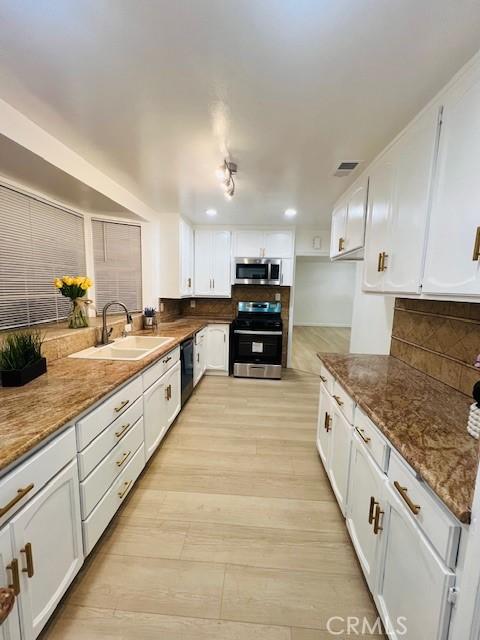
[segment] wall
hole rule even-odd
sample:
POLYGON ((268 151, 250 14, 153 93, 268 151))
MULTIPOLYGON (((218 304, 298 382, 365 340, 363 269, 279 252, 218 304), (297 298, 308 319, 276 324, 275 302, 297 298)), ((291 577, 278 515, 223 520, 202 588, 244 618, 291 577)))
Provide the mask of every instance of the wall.
POLYGON ((295 276, 295 292, 294 325, 351 327, 355 281, 355 264, 347 262, 332 262, 316 258, 297 258, 295 276))
POLYGON ((356 267, 355 290, 354 297, 350 349, 350 353, 377 354, 388 354, 390 350, 391 333, 393 320, 394 298, 392 297, 369 293, 367 294, 362 291, 363 262, 357 262, 356 267))
POLYGON ((476 358, 480 352, 480 304, 421 300, 396 299, 392 335, 391 354, 417 369, 454 388, 467 395, 471 395, 473 384, 480 380, 480 369, 473 367, 476 358))

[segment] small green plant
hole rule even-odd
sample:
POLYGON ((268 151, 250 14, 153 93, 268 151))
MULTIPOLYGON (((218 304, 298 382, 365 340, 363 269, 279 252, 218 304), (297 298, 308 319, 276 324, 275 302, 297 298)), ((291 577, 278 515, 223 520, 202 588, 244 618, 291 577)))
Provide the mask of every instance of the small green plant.
POLYGON ((0 370, 6 371, 9 370, 21 370, 30 365, 36 362, 42 358, 41 349, 43 338, 39 330, 28 330, 7 334, 0 346, 0 370))
POLYGON ((151 307, 145 307, 144 312, 144 316, 147 317, 155 317, 156 312, 155 308, 151 307))

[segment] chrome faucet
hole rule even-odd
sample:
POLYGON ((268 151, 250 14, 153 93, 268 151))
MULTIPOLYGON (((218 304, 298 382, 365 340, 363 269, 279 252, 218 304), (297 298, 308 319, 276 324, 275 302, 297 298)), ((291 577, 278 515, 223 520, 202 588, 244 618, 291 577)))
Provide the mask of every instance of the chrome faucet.
MULTIPOLYGON (((114 341, 109 339, 112 331, 111 327, 109 331, 107 328, 107 311, 110 306, 115 305, 119 305, 124 309, 126 316, 127 323, 132 323, 132 317, 125 304, 120 301, 111 301, 106 304, 103 309, 102 314, 103 322, 102 329, 101 340, 96 346, 98 347, 110 344, 114 341)), ((124 333, 126 335, 125 330, 124 333)))

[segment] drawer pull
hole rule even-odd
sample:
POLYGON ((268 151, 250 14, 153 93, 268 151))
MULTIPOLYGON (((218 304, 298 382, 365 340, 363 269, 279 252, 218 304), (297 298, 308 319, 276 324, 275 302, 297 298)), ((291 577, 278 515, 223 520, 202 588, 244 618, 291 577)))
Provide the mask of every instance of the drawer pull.
POLYGON ((344 403, 338 395, 333 395, 333 397, 339 406, 343 406, 344 403))
POLYGON ((331 431, 331 417, 328 412, 325 412, 324 428, 327 433, 331 431))
POLYGON ((122 401, 120 405, 117 407, 115 407, 115 412, 119 412, 130 402, 127 398, 127 400, 122 401))
POLYGON ((131 454, 131 450, 129 451, 124 453, 121 459, 116 462, 117 466, 120 467, 122 466, 129 457, 131 454))
POLYGON ((12 583, 7 586, 12 589, 13 589, 15 596, 18 596, 20 592, 20 582, 18 566, 18 559, 12 559, 9 565, 6 566, 6 569, 11 571, 12 575, 12 583))
POLYGON ((477 227, 473 255, 473 261, 480 261, 480 227, 477 227))
POLYGON ((380 524, 380 516, 384 514, 384 511, 380 509, 380 505, 377 503, 374 516, 373 530, 375 535, 378 535, 379 532, 383 530, 383 528, 380 524))
POLYGON ((327 378, 321 375, 320 374, 320 378, 323 383, 326 383, 327 382, 327 378))
POLYGON ((367 444, 371 441, 371 438, 365 435, 365 433, 364 429, 361 429, 357 427, 355 427, 356 432, 357 432, 364 443, 367 444))
POLYGON ((124 487, 123 490, 118 492, 118 495, 120 499, 123 499, 124 495, 125 496, 129 489, 132 483, 132 480, 128 481, 126 481, 123 486, 124 487))
POLYGON ((345 246, 345 239, 342 237, 340 237, 338 243, 338 248, 339 252, 345 251, 344 250, 345 246))
POLYGON ((34 483, 32 483, 27 486, 23 488, 17 490, 17 495, 7 504, 3 507, 0 507, 0 518, 4 516, 7 512, 34 488, 34 483))
POLYGON ((382 271, 382 253, 380 253, 379 252, 378 257, 377 271, 380 272, 382 271))
POLYGON ((400 485, 399 481, 394 481, 394 485, 396 489, 413 514, 417 515, 421 509, 420 505, 413 503, 409 496, 407 495, 408 489, 400 485))
POLYGON ((369 513, 368 520, 369 524, 372 524, 374 519, 374 514, 376 505, 380 504, 375 500, 374 496, 371 496, 370 500, 369 513))
POLYGON ((121 427, 119 431, 115 432, 115 436, 118 438, 120 438, 130 427, 131 426, 130 423, 127 423, 121 427))
POLYGON ((162 361, 165 364, 167 364, 172 358, 173 357, 169 356, 167 358, 162 361))
POLYGON ((26 543, 24 548, 21 549, 21 552, 25 554, 26 558, 27 567, 22 569, 22 572, 27 573, 28 578, 32 578, 34 575, 34 567, 33 558, 32 547, 31 543, 26 543))

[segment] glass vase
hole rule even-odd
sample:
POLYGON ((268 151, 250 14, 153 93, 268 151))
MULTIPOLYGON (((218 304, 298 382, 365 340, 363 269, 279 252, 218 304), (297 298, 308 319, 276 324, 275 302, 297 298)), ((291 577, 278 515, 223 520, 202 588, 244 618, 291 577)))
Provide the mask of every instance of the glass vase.
POLYGON ((80 298, 72 299, 72 306, 70 312, 68 316, 68 327, 73 329, 78 328, 83 328, 89 326, 89 322, 86 302, 80 298))

